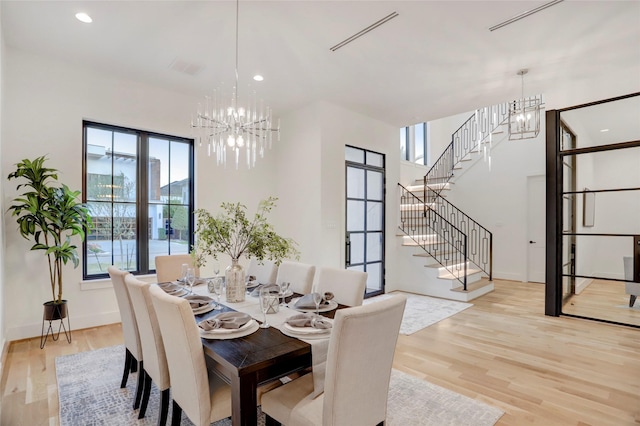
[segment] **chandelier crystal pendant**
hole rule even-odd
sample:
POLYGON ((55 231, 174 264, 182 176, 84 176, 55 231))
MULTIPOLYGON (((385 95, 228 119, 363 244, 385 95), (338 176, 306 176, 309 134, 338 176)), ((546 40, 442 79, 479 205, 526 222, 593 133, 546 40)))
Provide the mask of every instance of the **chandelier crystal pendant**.
POLYGON ((194 136, 200 147, 206 144, 208 156, 215 156, 218 165, 222 164, 226 167, 228 154, 234 157, 236 169, 238 169, 241 157, 245 157, 247 168, 255 167, 256 157, 263 158, 265 148, 271 148, 273 133, 276 133, 279 142, 280 129, 279 120, 276 128, 272 124, 272 110, 261 101, 257 103, 255 90, 245 99, 246 105, 241 106, 239 101, 238 45, 239 0, 236 0, 235 68, 235 83, 229 105, 225 103, 228 98, 221 92, 214 90, 213 96, 206 96, 204 105, 199 104, 197 109, 196 118, 191 120, 191 126, 194 131, 194 136))
POLYGON ((528 73, 528 69, 523 69, 517 72, 521 76, 522 86, 522 95, 521 99, 512 101, 509 108, 509 115, 508 128, 509 140, 517 140, 528 139, 537 137, 540 131, 540 111, 542 103, 542 96, 524 97, 524 75, 528 73))

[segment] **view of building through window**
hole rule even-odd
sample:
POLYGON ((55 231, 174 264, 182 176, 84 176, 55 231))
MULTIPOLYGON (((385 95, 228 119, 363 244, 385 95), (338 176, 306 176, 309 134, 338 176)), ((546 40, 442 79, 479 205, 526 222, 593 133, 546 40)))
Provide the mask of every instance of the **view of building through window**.
POLYGON ((155 271, 155 255, 188 253, 192 243, 193 215, 193 146, 190 140, 94 123, 84 122, 84 150, 85 156, 84 197, 93 219, 94 229, 85 241, 84 274, 85 278, 105 275, 107 267, 112 264, 124 270, 143 274, 155 271))
POLYGON ((410 126, 404 127, 400 129, 400 141, 401 159, 407 161, 424 165, 428 165, 429 163, 428 152, 428 132, 429 128, 428 123, 420 123, 410 126))

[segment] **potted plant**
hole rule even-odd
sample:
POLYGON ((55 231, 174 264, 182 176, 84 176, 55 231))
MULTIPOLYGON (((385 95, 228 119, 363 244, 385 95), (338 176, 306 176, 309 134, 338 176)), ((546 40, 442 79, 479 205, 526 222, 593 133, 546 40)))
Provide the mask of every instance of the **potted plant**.
POLYGON ((48 259, 49 272, 52 300, 44 303, 45 320, 64 319, 67 314, 67 302, 63 297, 63 265, 71 261, 75 268, 79 263, 77 247, 71 240, 72 236, 77 235, 84 241, 85 229, 92 228, 92 221, 86 207, 77 201, 80 191, 74 191, 64 184, 57 185, 58 175, 56 169, 45 167, 46 155, 32 160, 24 159, 16 165, 16 170, 8 175, 8 180, 21 179, 26 182, 18 184, 16 190, 23 189, 23 193, 12 200, 12 204, 8 209, 16 219, 21 236, 34 242, 31 250, 42 250, 48 259))
POLYGON ((266 216, 276 204, 277 198, 270 197, 260 202, 254 218, 250 221, 246 214, 246 206, 240 203, 222 203, 220 208, 224 211, 215 216, 203 209, 198 209, 195 213, 197 221, 196 230, 198 237, 198 244, 193 250, 200 259, 204 259, 204 255, 210 255, 217 259, 218 254, 223 253, 228 255, 233 263, 225 270, 226 290, 227 300, 231 302, 243 301, 245 297, 245 289, 244 270, 237 260, 243 255, 247 258, 256 258, 259 262, 266 258, 278 264, 285 258, 298 258, 299 252, 295 247, 296 243, 292 239, 283 237, 275 233, 274 228, 266 221, 266 216))

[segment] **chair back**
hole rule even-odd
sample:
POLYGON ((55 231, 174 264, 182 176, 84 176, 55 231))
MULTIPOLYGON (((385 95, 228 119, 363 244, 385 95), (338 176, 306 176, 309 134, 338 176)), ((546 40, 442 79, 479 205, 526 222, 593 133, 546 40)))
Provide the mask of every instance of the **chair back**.
POLYGON ((151 298, 149 290, 150 284, 139 280, 134 276, 130 274, 125 277, 125 283, 128 289, 138 327, 144 360, 144 369, 149 375, 160 391, 167 389, 170 385, 169 374, 163 342, 155 310, 151 298))
MULTIPOLYGON (((161 255, 155 257, 155 264, 157 279, 158 282, 166 282, 175 281, 181 277, 181 268, 182 264, 188 264, 189 266, 193 266, 193 260, 190 254, 179 254, 175 255, 161 255)), ((200 271, 196 266, 195 271, 196 277, 200 277, 200 271)))
POLYGON ((255 276, 259 284, 269 284, 276 283, 276 278, 278 271, 278 266, 272 261, 266 259, 262 261, 262 265, 258 260, 252 258, 249 264, 246 275, 249 276, 255 276))
POLYGON ((323 426, 352 425, 375 425, 386 420, 387 399, 393 359, 406 300, 405 295, 395 295, 390 298, 362 306, 337 310, 335 317, 327 355, 323 410, 323 426))
POLYGON ((157 316, 164 344, 171 385, 171 396, 178 404, 195 425, 210 424, 211 406, 209 383, 203 347, 194 315, 188 300, 175 296, 169 295, 156 285, 152 285, 149 289, 157 316))
POLYGON ((366 284, 368 273, 360 271, 325 267, 319 267, 318 272, 317 291, 321 293, 328 292, 332 292, 335 297, 334 301, 347 306, 358 306, 362 305, 366 288, 366 284))
POLYGON ((290 288, 293 292, 301 294, 307 294, 311 293, 316 266, 298 262, 288 261, 284 261, 278 266, 277 276, 275 281, 278 285, 283 282, 291 282, 291 287, 290 288))
POLYGON ((121 270, 115 266, 112 265, 108 267, 108 273, 111 279, 116 297, 120 313, 124 340, 125 346, 138 362, 143 360, 143 356, 138 327, 128 290, 125 284, 125 276, 130 275, 129 272, 121 270))

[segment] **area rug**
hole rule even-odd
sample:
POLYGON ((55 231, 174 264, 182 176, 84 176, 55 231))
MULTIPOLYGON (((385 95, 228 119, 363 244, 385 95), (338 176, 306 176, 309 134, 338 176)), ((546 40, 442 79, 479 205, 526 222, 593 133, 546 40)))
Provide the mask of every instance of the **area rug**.
MULTIPOLYGON (((146 417, 140 420, 137 419, 138 411, 132 410, 137 374, 132 372, 125 389, 119 387, 124 359, 124 346, 114 346, 97 350, 59 357, 55 360, 58 388, 61 426, 117 425, 121 426, 156 425, 160 396, 155 386, 152 390, 146 417)), ((387 425, 393 426, 428 426, 461 425, 488 426, 493 425, 502 415, 503 411, 475 400, 440 387, 400 371, 393 370, 389 394, 387 425)), ((214 426, 231 426, 230 418, 213 423, 214 426)), ((258 406, 258 426, 264 425, 264 418, 258 406)), ((190 426, 193 424, 183 415, 181 426, 190 426)))
POLYGON ((400 330, 400 334, 406 335, 410 335, 422 329, 458 313, 474 305, 473 304, 407 293, 399 292, 395 292, 374 297, 364 300, 365 304, 385 299, 394 294, 403 294, 407 296, 407 300, 400 330))

